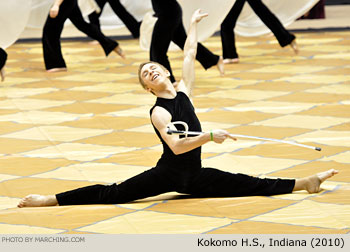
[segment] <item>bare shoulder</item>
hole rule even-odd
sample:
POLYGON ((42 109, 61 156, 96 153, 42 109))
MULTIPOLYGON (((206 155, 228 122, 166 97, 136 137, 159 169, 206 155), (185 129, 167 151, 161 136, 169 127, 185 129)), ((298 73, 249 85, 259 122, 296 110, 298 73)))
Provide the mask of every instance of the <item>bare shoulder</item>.
POLYGON ((170 113, 165 109, 159 106, 156 106, 153 110, 151 116, 151 120, 154 125, 157 129, 160 129, 164 127, 170 122, 171 122, 172 117, 170 113))

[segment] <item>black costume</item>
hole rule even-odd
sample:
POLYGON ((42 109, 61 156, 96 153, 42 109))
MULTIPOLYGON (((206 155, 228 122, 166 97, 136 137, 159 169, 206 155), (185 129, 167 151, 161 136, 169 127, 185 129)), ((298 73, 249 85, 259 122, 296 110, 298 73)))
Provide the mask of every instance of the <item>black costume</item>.
POLYGON ((235 40, 234 29, 237 20, 239 16, 246 1, 247 1, 253 10, 267 27, 271 30, 277 39, 281 47, 283 47, 290 44, 295 38, 295 36, 287 31, 281 23, 273 13, 265 6, 261 0, 236 0, 233 6, 221 25, 221 38, 222 42, 223 58, 226 59, 226 58, 233 59, 238 58, 238 56, 235 45, 235 40))
MULTIPOLYGON (((155 168, 151 169, 133 177, 119 184, 105 185, 97 185, 89 186, 58 194, 56 196, 59 205, 96 204, 117 204, 124 203, 168 192, 175 191, 182 193, 189 194, 195 197, 226 197, 281 194, 292 192, 295 184, 295 180, 283 179, 262 179, 242 174, 235 174, 211 168, 202 168, 201 163, 201 146, 183 154, 175 155, 162 138, 158 130, 154 127, 157 134, 163 145, 163 153, 155 168)), ((151 115, 155 106, 161 107, 167 110, 172 116, 172 121, 183 121, 187 123, 190 131, 201 131, 201 125, 196 115, 192 104, 187 95, 182 92, 178 92, 176 97, 172 99, 158 98, 155 104, 150 111, 151 115)))
POLYGON ((0 46, 0 70, 4 67, 7 59, 7 54, 5 50, 3 50, 0 46))
POLYGON ((88 16, 90 23, 96 25, 100 30, 100 25, 99 18, 106 3, 108 2, 115 13, 122 21, 131 33, 134 38, 139 38, 140 32, 140 28, 141 22, 138 22, 126 9, 120 2, 119 0, 95 0, 101 11, 100 13, 94 12, 92 13, 88 16))
POLYGON ((106 55, 107 56, 112 50, 118 46, 117 42, 103 35, 99 29, 95 26, 91 25, 84 20, 81 12, 79 8, 76 0, 64 0, 60 6, 58 15, 54 18, 48 17, 45 24, 43 31, 42 43, 43 45, 43 52, 46 70, 54 68, 66 68, 66 65, 62 55, 60 40, 60 37, 64 26, 64 22, 68 19, 81 31, 88 35, 90 37, 98 41, 102 47, 106 55))
MULTIPOLYGON (((170 79, 173 83, 175 81, 167 55, 167 53, 171 40, 182 49, 183 49, 187 37, 182 20, 182 11, 181 7, 176 0, 152 0, 152 5, 157 18, 152 35, 152 38, 150 50, 150 60, 159 63, 169 70, 171 75, 170 79)), ((217 64, 219 59, 219 56, 212 53, 200 43, 198 43, 196 59, 200 62, 203 67, 207 69, 217 64)))

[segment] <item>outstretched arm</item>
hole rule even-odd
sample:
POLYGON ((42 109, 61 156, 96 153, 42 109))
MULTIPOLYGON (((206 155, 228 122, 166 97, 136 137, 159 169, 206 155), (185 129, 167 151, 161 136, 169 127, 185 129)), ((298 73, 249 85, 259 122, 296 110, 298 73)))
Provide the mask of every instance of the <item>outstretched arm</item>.
POLYGON ((184 47, 184 57, 182 73, 182 78, 177 87, 177 91, 181 91, 185 93, 189 96, 191 96, 192 89, 195 77, 195 61, 197 50, 197 24, 200 20, 208 15, 207 13, 201 13, 201 9, 197 9, 192 15, 191 22, 186 41, 184 47))
POLYGON ((53 5, 50 10, 50 13, 49 14, 51 18, 56 18, 59 12, 59 8, 60 6, 64 0, 55 0, 54 4, 53 5))

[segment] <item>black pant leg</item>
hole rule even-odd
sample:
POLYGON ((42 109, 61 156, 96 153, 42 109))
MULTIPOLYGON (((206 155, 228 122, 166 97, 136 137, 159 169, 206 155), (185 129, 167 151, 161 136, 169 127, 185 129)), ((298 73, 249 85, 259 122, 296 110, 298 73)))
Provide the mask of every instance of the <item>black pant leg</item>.
POLYGON ((282 24, 278 19, 264 4, 261 0, 247 0, 249 4, 253 10, 259 17, 262 21, 273 33, 281 46, 283 47, 290 44, 295 38, 295 36, 287 31, 282 24))
POLYGON ((131 33, 134 38, 139 38, 140 34, 140 28, 141 22, 138 22, 125 8, 120 2, 119 0, 108 0, 109 3, 111 7, 115 13, 122 21, 126 26, 131 33))
POLYGON ((106 55, 107 56, 114 48, 118 46, 117 42, 107 37, 95 26, 88 23, 84 20, 81 12, 77 4, 75 4, 69 16, 69 18, 76 27, 81 31, 86 34, 90 37, 98 41, 102 47, 106 55))
POLYGON ((94 25, 100 30, 101 30, 100 26, 100 22, 99 19, 102 13, 104 7, 107 1, 108 0, 95 0, 96 3, 99 7, 101 11, 98 13, 95 11, 92 13, 88 15, 88 17, 90 24, 94 25))
MULTIPOLYGON (((201 64, 205 69, 207 69, 217 64, 218 60, 219 60, 219 56, 214 54, 200 43, 198 43, 197 47, 197 51, 196 58, 201 64)), ((172 37, 172 41, 182 49, 184 49, 184 46, 187 36, 182 20, 182 16, 181 18, 181 22, 177 25, 172 37)))
POLYGON ((163 15, 160 15, 155 23, 154 28, 152 33, 152 37, 150 49, 150 60, 159 63, 165 67, 170 73, 170 80, 175 83, 175 78, 173 75, 170 63, 168 59, 167 53, 171 40, 172 34, 175 30, 177 24, 180 20, 173 18, 169 19, 163 15))
POLYGON ((61 4, 58 15, 54 18, 48 17, 45 23, 43 30, 42 38, 43 54, 45 66, 47 70, 54 68, 65 68, 66 66, 62 53, 61 48, 60 37, 63 29, 64 23, 68 17, 73 8, 76 3, 76 0, 71 1, 65 1, 61 4))
POLYGON ((92 13, 88 15, 88 17, 90 24, 94 26, 99 30, 101 31, 100 22, 99 20, 100 14, 101 13, 93 12, 92 13))
POLYGON ((242 174, 231 173, 211 168, 202 168, 199 173, 193 181, 189 191, 191 195, 202 197, 228 197, 251 196, 264 196, 291 193, 295 184, 295 180, 285 179, 262 179, 242 174))
POLYGON ((84 187, 69 191, 57 194, 56 197, 59 205, 73 205, 96 204, 118 204, 125 203, 144 198, 159 195, 159 194, 169 192, 174 190, 169 182, 163 177, 157 173, 157 168, 153 168, 129 179, 123 182, 118 185, 114 184, 110 185, 95 185, 84 187))
POLYGON ((4 67, 7 59, 7 54, 5 50, 3 50, 0 46, 0 70, 4 67))
POLYGON ((238 56, 235 44, 235 36, 234 29, 238 18, 241 12, 246 1, 247 0, 237 0, 234 4, 230 11, 225 18, 221 25, 220 33, 221 37, 222 46, 223 58, 225 59, 227 58, 232 59, 240 57, 238 56))

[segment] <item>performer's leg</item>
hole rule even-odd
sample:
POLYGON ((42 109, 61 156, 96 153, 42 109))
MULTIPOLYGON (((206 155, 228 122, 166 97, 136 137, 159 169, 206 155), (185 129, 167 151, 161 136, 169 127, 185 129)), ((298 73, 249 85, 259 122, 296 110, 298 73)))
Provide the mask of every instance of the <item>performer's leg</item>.
POLYGON ((88 15, 88 17, 90 24, 95 25, 100 31, 100 23, 99 19, 102 13, 104 7, 107 1, 108 0, 94 0, 99 7, 101 11, 98 13, 95 11, 88 15))
POLYGON ((290 193, 297 190, 306 190, 310 193, 315 193, 319 191, 320 184, 337 173, 335 170, 331 170, 301 179, 275 179, 265 178, 263 179, 242 174, 235 174, 211 168, 203 168, 197 177, 195 178, 189 191, 193 196, 210 197, 227 197, 250 196, 264 196, 281 194, 290 193))
MULTIPOLYGON (((205 47, 200 43, 198 43, 197 50, 196 58, 201 64, 205 69, 207 69, 213 66, 218 64, 219 58, 219 56, 214 54, 205 47)), ((181 22, 177 25, 172 37, 172 41, 182 49, 184 49, 184 45, 187 37, 182 20, 181 18, 181 22)))
POLYGON ((72 10, 69 16, 69 18, 76 27, 81 31, 86 34, 90 37, 98 41, 102 47, 107 57, 111 51, 114 51, 122 57, 124 58, 124 55, 120 49, 117 42, 107 37, 96 27, 92 25, 91 25, 84 20, 81 12, 77 4, 76 4, 72 10))
POLYGON ((153 168, 129 179, 123 182, 118 185, 114 184, 110 185, 94 185, 80 188, 54 195, 43 196, 41 195, 29 195, 21 200, 17 207, 51 206, 56 205, 73 205, 96 204, 117 204, 129 202, 139 199, 158 195, 166 192, 173 191, 173 189, 168 181, 161 176, 157 174, 156 169, 158 168, 153 168))
POLYGON ((57 71, 66 69, 66 65, 62 54, 60 41, 60 37, 63 29, 64 23, 68 17, 71 10, 74 5, 74 1, 64 1, 61 5, 58 15, 54 18, 48 17, 45 23, 43 30, 42 40, 44 61, 46 70, 51 71, 57 71))
POLYGON ((140 34, 140 28, 141 22, 138 22, 125 8, 120 2, 119 0, 108 0, 109 3, 111 7, 115 13, 123 22, 131 33, 134 38, 139 38, 140 34))
POLYGON ((157 174, 156 169, 158 168, 153 168, 131 178, 123 182, 118 185, 114 184, 106 186, 104 185, 94 185, 62 193, 56 195, 59 205, 91 204, 116 204, 130 202, 135 200, 158 195, 172 190, 167 180, 157 174))
POLYGON ((98 13, 95 11, 88 15, 88 17, 90 24, 96 26, 96 29, 97 27, 100 31, 101 30, 100 27, 99 16, 100 18, 100 13, 98 13))
POLYGON ((159 63, 165 67, 169 71, 170 75, 170 80, 175 83, 175 78, 173 75, 167 53, 171 40, 172 34, 176 27, 176 25, 179 21, 176 16, 168 18, 162 15, 158 17, 156 22, 152 33, 152 37, 150 51, 150 60, 159 63))
POLYGON ((224 62, 227 63, 233 63, 238 62, 238 61, 239 56, 238 56, 235 44, 235 38, 234 29, 238 18, 241 12, 243 7, 246 0, 237 0, 234 4, 227 16, 225 18, 221 25, 220 33, 221 37, 222 47, 224 62), (227 60, 225 62, 225 59, 229 59, 227 60))
POLYGON ((273 33, 277 39, 281 47, 283 47, 287 45, 291 45, 293 40, 295 40, 295 36, 286 30, 285 28, 275 15, 271 12, 261 0, 247 0, 249 4, 253 10, 259 17, 262 21, 273 33))
POLYGON ((0 69, 1 81, 4 81, 5 77, 5 73, 4 70, 7 58, 7 54, 5 50, 3 50, 0 46, 0 69))

